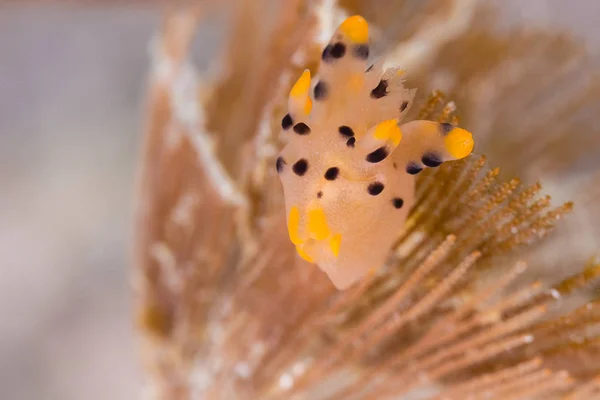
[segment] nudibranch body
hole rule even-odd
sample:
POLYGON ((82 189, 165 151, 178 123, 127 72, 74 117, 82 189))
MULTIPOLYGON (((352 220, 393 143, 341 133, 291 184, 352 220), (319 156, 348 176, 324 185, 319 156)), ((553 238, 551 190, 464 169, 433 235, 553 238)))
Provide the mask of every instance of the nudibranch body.
POLYGON ((291 89, 288 102, 288 113, 282 118, 282 128, 289 141, 276 160, 276 167, 283 186, 289 235, 299 255, 307 261, 316 263, 328 276, 338 289, 345 289, 367 274, 369 270, 383 265, 394 242, 398 237, 414 200, 414 176, 426 167, 437 167, 443 162, 466 157, 473 149, 472 135, 467 131, 449 124, 418 120, 403 124, 399 123, 411 107, 415 91, 404 88, 401 71, 396 68, 384 69, 380 60, 367 69, 369 50, 368 24, 361 16, 352 16, 340 25, 323 51, 318 79, 313 81, 307 69, 291 89))

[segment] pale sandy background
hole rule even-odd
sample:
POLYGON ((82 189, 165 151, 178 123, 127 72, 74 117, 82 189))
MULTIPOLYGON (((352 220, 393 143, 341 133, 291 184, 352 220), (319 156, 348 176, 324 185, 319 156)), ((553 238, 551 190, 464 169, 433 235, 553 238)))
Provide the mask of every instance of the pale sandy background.
MULTIPOLYGON (((130 320, 131 308, 128 282, 127 249, 130 234, 132 181, 141 128, 140 112, 147 62, 147 42, 159 20, 158 9, 140 7, 99 6, 73 7, 0 5, 0 400, 35 399, 54 400, 137 399, 142 380, 135 361, 135 341, 130 320)), ((504 9, 511 20, 568 27, 590 42, 594 53, 600 42, 600 2, 596 0, 546 0, 529 1, 511 0, 504 9)), ((209 29, 200 39, 211 41, 209 29)))

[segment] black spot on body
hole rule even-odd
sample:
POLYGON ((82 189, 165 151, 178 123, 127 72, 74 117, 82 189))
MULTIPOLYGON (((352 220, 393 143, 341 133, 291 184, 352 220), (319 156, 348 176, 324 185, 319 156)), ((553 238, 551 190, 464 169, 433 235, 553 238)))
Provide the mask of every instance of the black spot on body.
POLYGON ((320 190, 318 193, 317 191, 317 196, 318 198, 322 198, 323 194, 322 190, 321 192, 320 190))
POLYGON ((340 42, 336 42, 332 47, 330 51, 330 53, 332 57, 337 59, 342 58, 345 54, 346 50, 346 46, 342 43, 340 42))
POLYGON ((408 106, 409 103, 406 101, 402 102, 402 103, 400 107, 400 112, 404 112, 408 106))
POLYGON ((352 129, 350 127, 346 126, 340 126, 338 129, 339 133, 344 136, 348 138, 354 137, 354 133, 352 129))
POLYGON ((346 143, 347 146, 351 148, 354 148, 355 146, 356 139, 353 137, 349 139, 348 139, 346 143))
POLYGON ((373 68, 375 64, 371 64, 367 69, 365 72, 367 73, 370 72, 373 68))
POLYGON ((321 100, 323 99, 327 96, 328 92, 328 87, 326 83, 322 81, 319 81, 314 88, 314 96, 315 100, 321 100))
POLYGON ((342 58, 345 54, 346 50, 346 46, 341 42, 337 42, 333 44, 328 44, 324 49, 321 56, 322 60, 326 62, 330 62, 336 59, 342 58))
POLYGON ((295 174, 299 176, 303 176, 306 172, 308 168, 308 162, 304 159, 300 159, 294 164, 292 168, 295 174))
POLYGON ((354 47, 354 54, 357 58, 365 60, 368 59, 369 53, 369 46, 366 44, 361 44, 354 47))
POLYGON ((323 51, 321 57, 322 60, 327 61, 331 58, 331 54, 332 44, 331 46, 330 44, 326 46, 323 51))
POLYGON ((310 133, 311 131, 310 127, 304 123, 301 122, 293 126, 293 128, 294 132, 300 135, 305 135, 310 133))
POLYGON ((379 195, 384 189, 384 185, 382 183, 378 182, 370 183, 367 189, 369 194, 373 196, 379 195))
POLYGON ((399 198, 395 198, 392 200, 393 206, 397 209, 403 208, 402 207, 404 203, 403 199, 399 198))
POLYGON ((434 168, 437 167, 442 164, 442 161, 440 155, 436 153, 432 152, 428 152, 423 155, 422 160, 423 164, 428 167, 434 168))
POLYGON ((334 167, 330 168, 326 171, 324 176, 326 180, 332 181, 336 179, 339 173, 339 169, 337 167, 334 167))
POLYGON ((289 113, 285 115, 282 120, 282 127, 284 130, 288 130, 293 124, 293 120, 289 113))
POLYGON ((283 169, 286 164, 285 160, 281 157, 278 157, 276 161, 276 169, 278 173, 281 173, 283 169))
POLYGON ((416 163, 412 162, 408 164, 406 168, 406 171, 408 174, 415 175, 422 171, 423 168, 419 165, 416 163))
POLYGON ((387 91, 388 84, 387 80, 382 79, 379 83, 371 92, 370 97, 376 99, 382 98, 382 97, 386 96, 388 92, 387 91))
POLYGON ((386 148, 387 147, 381 147, 367 155, 366 160, 371 163, 377 163, 382 161, 388 156, 388 152, 386 148))
POLYGON ((448 123, 442 123, 440 124, 442 131, 442 135, 444 136, 454 129, 454 127, 452 124, 448 123))
POLYGON ((392 168, 397 169, 397 165, 394 161, 393 166, 394 167, 392 168))

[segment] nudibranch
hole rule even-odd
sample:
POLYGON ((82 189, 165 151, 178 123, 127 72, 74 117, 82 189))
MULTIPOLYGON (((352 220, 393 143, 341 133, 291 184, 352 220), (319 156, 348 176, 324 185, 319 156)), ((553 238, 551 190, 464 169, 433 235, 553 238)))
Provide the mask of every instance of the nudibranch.
POLYGON ((288 141, 276 160, 276 168, 283 186, 289 236, 299 256, 323 270, 339 290, 345 289, 363 277, 371 270, 384 264, 414 202, 415 175, 427 167, 434 168, 447 161, 464 158, 471 153, 474 143, 470 132, 447 123, 418 120, 400 124, 413 102, 415 90, 405 89, 401 70, 394 68, 383 69, 382 59, 367 68, 369 53, 368 23, 360 16, 350 16, 339 26, 322 52, 318 79, 311 80, 310 70, 305 70, 292 88, 288 100, 288 112, 282 119, 283 134, 288 141))

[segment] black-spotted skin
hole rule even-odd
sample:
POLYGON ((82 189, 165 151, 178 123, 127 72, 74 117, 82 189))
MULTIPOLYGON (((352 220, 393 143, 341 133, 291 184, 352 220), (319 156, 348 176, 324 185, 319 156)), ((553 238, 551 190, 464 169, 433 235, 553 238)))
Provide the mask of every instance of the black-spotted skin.
POLYGON ((301 177, 305 175, 308 169, 308 161, 305 159, 299 159, 292 167, 293 172, 297 175, 301 177))
POLYGON ((378 163, 382 161, 389 155, 389 150, 385 147, 380 147, 375 150, 367 155, 366 160, 370 163, 378 163))
POLYGON ((411 162, 407 164, 406 168, 406 172, 411 175, 415 175, 421 172, 424 169, 420 165, 414 162, 411 162))
POLYGON ((287 141, 275 163, 283 188, 289 237, 299 256, 318 265, 338 289, 346 289, 363 277, 372 268, 377 269, 385 263, 392 245, 397 239, 415 200, 415 175, 425 168, 453 159, 444 145, 455 134, 454 127, 427 121, 401 122, 414 100, 415 90, 404 88, 401 71, 397 68, 384 69, 382 59, 367 66, 370 42, 364 32, 348 31, 363 23, 357 16, 349 18, 351 28, 339 27, 323 50, 318 72, 302 90, 289 99, 287 115, 283 116, 281 139, 287 141))
POLYGON ((345 56, 346 54, 346 45, 341 42, 337 42, 326 46, 322 54, 321 59, 325 62, 332 62, 345 56))
POLYGON ((442 135, 446 136, 448 134, 452 131, 454 127, 452 124, 448 123, 441 123, 440 126, 441 127, 442 135))
POLYGON ((326 180, 332 181, 336 179, 338 177, 339 173, 339 168, 335 167, 331 167, 326 171, 324 176, 326 180))
POLYGON ((336 42, 332 47, 330 53, 332 58, 336 59, 343 58, 346 53, 346 45, 340 42, 336 42))
POLYGON ((323 82, 324 81, 319 81, 314 88, 314 96, 315 100, 323 100, 327 98, 329 88, 328 87, 327 83, 323 82))
POLYGON ((296 133, 300 135, 308 135, 311 131, 310 127, 306 124, 302 122, 301 122, 294 125, 293 130, 296 133))
POLYGON ((395 197, 397 198, 393 198, 392 203, 392 204, 395 209, 399 209, 403 207, 404 203, 403 199, 401 198, 395 197))
POLYGON ((283 170, 286 164, 285 160, 281 156, 276 159, 276 169, 278 173, 284 172, 283 171, 283 170))
POLYGON ((292 118, 289 113, 283 117, 281 125, 284 130, 288 130, 292 127, 294 123, 292 118))
POLYGON ((388 89, 388 84, 387 80, 381 80, 378 84, 371 92, 371 98, 375 99, 379 99, 384 97, 388 94, 387 87, 388 89))
POLYGON ((331 51, 332 45, 327 45, 324 49, 321 56, 321 60, 324 62, 329 62, 331 58, 331 51))
POLYGON ((353 52, 354 56, 360 59, 367 60, 369 56, 369 46, 366 44, 362 44, 360 45, 356 45, 353 50, 353 52))
POLYGON ((368 193, 372 196, 376 196, 382 193, 385 187, 381 182, 375 182, 370 184, 369 184, 367 188, 368 193))
POLYGON ((434 168, 440 166, 443 162, 442 158, 441 157, 438 153, 432 152, 428 152, 423 155, 422 159, 422 163, 426 166, 432 168, 434 168))
POLYGON ((338 128, 338 132, 344 137, 347 138, 351 138, 355 135, 353 129, 348 126, 343 125, 338 128))

